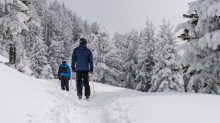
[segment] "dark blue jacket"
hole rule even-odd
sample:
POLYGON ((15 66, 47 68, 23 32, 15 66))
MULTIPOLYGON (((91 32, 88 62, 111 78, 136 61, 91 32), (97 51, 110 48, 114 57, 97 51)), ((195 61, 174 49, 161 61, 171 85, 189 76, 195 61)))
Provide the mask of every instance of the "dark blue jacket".
POLYGON ((71 71, 69 65, 65 64, 67 63, 63 63, 59 66, 58 75, 59 78, 63 76, 67 76, 67 77, 71 78, 71 71))
POLYGON ((79 47, 75 48, 72 55, 72 65, 70 66, 74 66, 76 69, 77 70, 89 70, 89 65, 90 63, 90 68, 93 68, 93 56, 91 50, 86 47, 86 44, 80 44, 79 47), (76 68, 75 66, 76 63, 76 68))

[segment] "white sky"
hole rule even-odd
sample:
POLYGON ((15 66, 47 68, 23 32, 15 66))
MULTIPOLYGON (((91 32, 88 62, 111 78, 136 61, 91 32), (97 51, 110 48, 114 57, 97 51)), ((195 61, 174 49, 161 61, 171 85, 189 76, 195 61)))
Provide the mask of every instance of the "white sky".
MULTIPOLYGON (((85 20, 88 20, 90 24, 95 21, 104 25, 107 27, 112 35, 116 32, 118 31, 122 33, 126 32, 127 31, 131 31, 132 29, 136 29, 140 32, 145 26, 145 21, 146 23, 147 18, 154 23, 154 24, 158 31, 158 25, 160 25, 162 20, 164 17, 172 23, 174 27, 178 24, 186 21, 188 19, 184 19, 182 15, 187 14, 188 8, 188 3, 192 2, 194 0, 56 0, 62 3, 64 2, 66 6, 74 12, 75 12, 85 20)), ((182 31, 178 33, 178 34, 183 32, 182 31)), ((49 0, 52 1, 54 0, 49 0)))

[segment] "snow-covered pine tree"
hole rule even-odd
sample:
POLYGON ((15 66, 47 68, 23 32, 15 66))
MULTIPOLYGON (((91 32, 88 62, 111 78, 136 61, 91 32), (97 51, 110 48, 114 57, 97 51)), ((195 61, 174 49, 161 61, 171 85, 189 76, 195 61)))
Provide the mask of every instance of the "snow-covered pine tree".
POLYGON ((122 84, 121 79, 122 81, 121 75, 123 75, 122 62, 121 56, 118 51, 114 45, 112 45, 111 50, 110 52, 105 55, 104 62, 105 63, 107 67, 105 69, 105 77, 104 79, 105 83, 117 86, 122 86, 122 84))
MULTIPOLYGON (((188 71, 189 66, 183 66, 182 64, 182 68, 181 70, 183 74, 184 85, 184 89, 187 93, 187 88, 189 81, 192 76, 192 74, 187 74, 187 69, 188 71)), ((180 38, 181 38, 181 40, 189 42, 190 41, 194 39, 193 37, 189 36, 189 32, 190 30, 189 28, 185 28, 183 32, 184 33, 177 37, 180 38)), ((184 14, 183 17, 186 18, 194 18, 192 22, 191 21, 191 26, 195 27, 197 25, 198 21, 198 15, 195 10, 195 13, 192 13, 188 15, 184 14)), ((196 85, 193 86, 194 89, 198 89, 196 85)))
POLYGON ((120 86, 122 86, 123 85, 122 80, 123 80, 122 76, 124 75, 123 69, 123 65, 122 63, 125 51, 124 44, 125 42, 126 44, 126 38, 123 38, 123 35, 122 35, 117 32, 117 33, 114 34, 114 38, 113 39, 111 43, 110 41, 110 45, 111 49, 110 52, 109 52, 105 55, 104 60, 105 63, 108 67, 108 69, 106 69, 105 76, 106 74, 105 79, 106 83, 113 85, 120 86))
POLYGON ((61 30, 62 28, 61 36, 61 40, 65 41, 64 42, 64 47, 65 51, 64 52, 64 56, 67 61, 67 64, 70 64, 71 63, 71 59, 73 58, 71 58, 73 50, 72 32, 73 28, 72 25, 71 16, 69 14, 69 10, 65 7, 64 2, 61 7, 60 15, 63 15, 60 17, 61 23, 62 21, 62 25, 61 30))
POLYGON ((118 86, 123 87, 124 83, 126 82, 125 73, 124 68, 123 70, 124 60, 126 57, 127 50, 128 46, 127 39, 129 34, 128 33, 122 34, 121 34, 117 32, 114 35, 113 39, 114 47, 117 47, 112 49, 112 50, 116 50, 113 52, 117 53, 115 55, 113 54, 114 57, 112 57, 117 59, 116 65, 114 67, 117 69, 120 76, 117 78, 114 79, 118 81, 118 86))
POLYGON ((30 57, 30 55, 32 51, 34 43, 36 43, 36 40, 39 38, 43 38, 43 27, 39 24, 41 24, 41 19, 39 18, 34 5, 32 3, 30 6, 31 11, 30 14, 31 19, 30 17, 31 20, 28 25, 28 29, 30 30, 24 32, 23 34, 24 36, 24 47, 26 51, 27 56, 30 57))
POLYGON ((179 63, 184 67, 188 67, 186 74, 191 77, 188 84, 187 88, 187 92, 206 93, 220 94, 219 70, 220 62, 219 64, 220 50, 219 44, 220 38, 219 39, 220 31, 220 21, 219 23, 220 17, 219 0, 196 0, 198 1, 190 2, 189 7, 188 14, 198 14, 198 17, 189 19, 187 22, 180 24, 176 27, 176 31, 179 31, 181 29, 188 29, 189 31, 190 41, 182 45, 180 49, 186 50, 185 51, 179 63), (196 23, 192 23, 196 21, 196 23))
MULTIPOLYGON (((96 45, 95 41, 98 40, 97 37, 98 31, 100 30, 101 24, 96 23, 98 22, 93 22, 91 25, 91 35, 90 33, 91 40, 90 40, 86 43, 88 43, 87 47, 88 45, 88 49, 89 47, 93 53, 94 52, 96 48, 97 45, 96 45)), ((94 54, 93 56, 95 56, 94 54)))
POLYGON ((110 51, 110 36, 109 32, 105 26, 101 26, 100 24, 100 27, 96 34, 92 34, 93 40, 91 44, 93 44, 92 45, 91 49, 93 53, 94 71, 94 76, 97 80, 98 82, 105 83, 105 78, 106 74, 105 73, 107 69, 109 69, 107 65, 105 63, 104 58, 106 54, 110 51))
POLYGON ((135 81, 136 75, 137 66, 138 62, 138 45, 140 42, 139 34, 138 34, 137 30, 133 29, 130 33, 127 39, 127 40, 126 44, 127 43, 125 47, 128 47, 126 48, 125 59, 123 61, 123 71, 125 72, 124 76, 124 80, 125 80, 123 84, 123 87, 135 89, 138 83, 135 81))
POLYGON ((25 68, 21 68, 20 62, 26 62, 22 60, 26 60, 25 56, 21 54, 25 52, 21 42, 20 35, 23 30, 28 30, 27 25, 28 20, 29 22, 28 7, 23 3, 26 3, 26 0, 22 1, 18 0, 1 0, 0 3, 2 8, 1 10, 0 25, 1 45, 0 44, 1 48, 0 49, 8 52, 9 54, 9 50, 10 46, 12 46, 16 47, 16 64, 14 65, 10 65, 11 67, 15 67, 17 70, 19 66, 20 71, 21 71, 25 68))
MULTIPOLYGON (((39 18, 37 11, 38 10, 34 8, 38 6, 34 5, 37 3, 35 0, 32 0, 30 5, 28 6, 31 11, 29 12, 30 18, 30 22, 28 24, 28 29, 30 30, 24 31, 23 30, 22 36, 24 40, 23 43, 24 47, 26 51, 26 53, 29 59, 31 59, 32 56, 31 56, 33 52, 31 52, 35 49, 33 47, 38 41, 39 40, 43 40, 43 27, 41 25, 41 18, 39 18)), ((27 62, 22 65, 28 65, 28 69, 30 64, 34 64, 37 62, 35 61, 34 61, 35 63, 29 63, 27 62)), ((43 41, 43 42, 46 47, 46 51, 45 49, 46 54, 48 50, 47 51, 48 47, 45 45, 45 41, 43 41)), ((31 70, 35 69, 39 69, 37 68, 31 68, 31 70)), ((40 77, 39 75, 39 78, 42 78, 42 73, 40 77)), ((34 62, 32 61, 34 60, 30 60, 30 62, 34 62)), ((47 57, 46 55, 45 57, 47 57)), ((42 67, 41 65, 40 67, 42 67)), ((28 71, 30 71, 29 69, 28 71)))
POLYGON ((87 20, 84 21, 84 26, 86 34, 91 35, 92 32, 91 27, 87 20))
POLYGON ((31 5, 34 6, 35 9, 39 18, 41 19, 41 25, 43 28, 43 38, 44 36, 43 41, 44 39, 45 43, 49 48, 50 44, 50 41, 49 43, 50 39, 49 35, 50 29, 50 25, 51 11, 50 11, 47 3, 46 0, 31 0, 31 5))
POLYGON ((44 68, 48 63, 47 54, 48 56, 47 51, 47 47, 44 43, 43 39, 41 37, 37 37, 36 40, 36 41, 33 46, 33 49, 31 53, 30 58, 31 63, 30 67, 33 72, 33 75, 37 78, 42 78, 42 72, 44 68))
POLYGON ((59 38, 54 34, 56 33, 53 33, 54 37, 53 35, 53 41, 52 39, 51 44, 49 48, 49 55, 50 65, 52 69, 53 73, 52 71, 54 77, 56 78, 58 77, 57 73, 58 74, 57 70, 58 72, 58 68, 60 64, 61 64, 63 59, 66 59, 65 54, 66 50, 65 52, 64 41, 59 41, 59 38))
POLYGON ((178 70, 177 62, 179 58, 178 54, 176 48, 175 50, 176 44, 174 34, 172 31, 173 27, 172 29, 170 22, 163 19, 162 23, 163 24, 159 26, 160 28, 160 30, 158 36, 159 39, 157 43, 156 44, 156 48, 157 48, 154 55, 155 65, 153 69, 153 73, 152 80, 151 79, 152 86, 149 91, 150 92, 184 92, 184 88, 183 86, 184 84, 182 78, 178 72, 177 68, 178 70))
MULTIPOLYGON (((65 28, 69 23, 60 24, 64 22, 64 6, 62 7, 60 3, 56 0, 49 4, 49 10, 50 10, 48 14, 49 18, 49 23, 47 24, 48 34, 48 41, 50 45, 49 46, 49 57, 50 65, 52 69, 52 71, 53 75, 56 79, 58 75, 58 68, 61 63, 62 59, 64 59, 69 60, 65 57, 67 56, 70 56, 70 53, 67 54, 67 43, 69 46, 72 36, 69 36, 71 32, 69 33, 66 33, 71 27, 65 28), (64 34, 65 32, 66 34, 64 34)), ((67 17, 66 19, 68 19, 67 17)))
POLYGON ((91 26, 86 19, 84 22, 85 34, 85 38, 86 38, 88 43, 90 43, 92 40, 91 34, 92 34, 91 26))
POLYGON ((91 30, 93 34, 97 35, 99 30, 100 30, 100 24, 99 24, 96 22, 95 22, 91 24, 91 30))
POLYGON ((138 47, 138 60, 137 75, 136 80, 138 83, 136 90, 144 91, 146 92, 150 89, 151 85, 150 86, 151 82, 152 71, 155 63, 154 62, 153 57, 155 49, 155 45, 156 41, 154 36, 155 32, 155 28, 153 24, 148 20, 146 22, 146 27, 141 31, 140 36, 141 43, 138 47))
POLYGON ((73 34, 74 42, 78 42, 78 41, 81 37, 85 37, 86 39, 85 34, 86 34, 85 31, 84 23, 81 17, 79 16, 75 13, 71 18, 73 28, 73 32, 72 30, 73 34))

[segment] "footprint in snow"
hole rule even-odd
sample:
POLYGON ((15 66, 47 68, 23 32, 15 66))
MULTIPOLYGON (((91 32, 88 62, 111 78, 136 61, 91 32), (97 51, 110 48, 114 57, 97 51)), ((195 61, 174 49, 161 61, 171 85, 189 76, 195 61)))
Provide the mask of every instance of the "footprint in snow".
POLYGON ((29 114, 25 114, 26 116, 33 117, 33 115, 29 114))

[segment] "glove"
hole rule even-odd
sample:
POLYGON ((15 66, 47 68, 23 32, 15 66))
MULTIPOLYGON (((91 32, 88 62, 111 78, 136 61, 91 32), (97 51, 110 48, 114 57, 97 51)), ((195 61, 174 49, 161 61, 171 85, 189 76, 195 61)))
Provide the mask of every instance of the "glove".
POLYGON ((90 71, 88 72, 93 73, 93 68, 90 68, 90 71))
POLYGON ((70 66, 72 67, 72 72, 76 72, 75 67, 74 66, 70 66))

